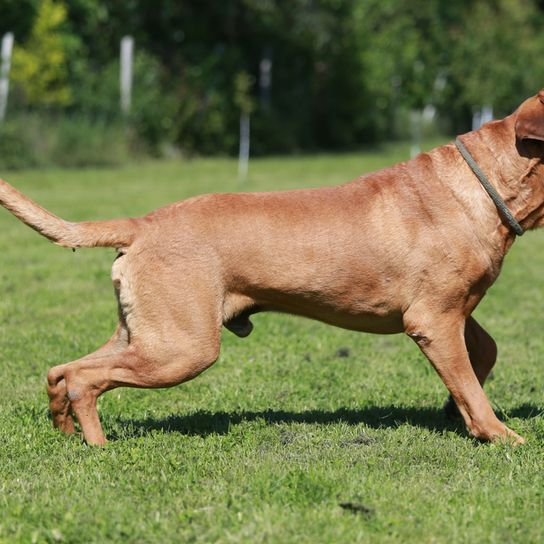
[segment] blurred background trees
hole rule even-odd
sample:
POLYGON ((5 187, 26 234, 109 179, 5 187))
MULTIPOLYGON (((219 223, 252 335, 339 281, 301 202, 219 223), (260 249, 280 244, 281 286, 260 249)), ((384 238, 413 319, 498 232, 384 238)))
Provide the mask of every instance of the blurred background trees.
POLYGON ((359 0, 0 0, 0 36, 9 31, 16 34, 7 120, 0 128, 0 164, 16 149, 17 160, 38 165, 50 160, 59 164, 109 163, 133 152, 159 155, 179 150, 204 154, 237 152, 239 117, 239 74, 252 76, 252 154, 281 153, 320 149, 343 149, 410 136, 410 116, 421 111, 445 134, 470 130, 473 111, 484 106, 492 107, 497 117, 509 113, 525 98, 544 86, 544 39, 539 35, 544 21, 544 2, 533 0, 359 0), (127 33, 135 38, 133 105, 129 119, 123 119, 119 110, 119 41, 127 33), (265 89, 260 83, 262 59, 271 64, 271 84, 265 89))

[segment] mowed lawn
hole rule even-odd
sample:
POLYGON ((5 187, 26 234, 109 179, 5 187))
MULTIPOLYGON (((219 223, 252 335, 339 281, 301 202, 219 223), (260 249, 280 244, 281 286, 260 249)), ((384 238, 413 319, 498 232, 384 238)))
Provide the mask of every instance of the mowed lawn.
MULTIPOLYGON (((528 440, 524 447, 480 444, 469 438, 461 424, 449 422, 440 410, 447 393, 431 367, 408 337, 358 334, 287 315, 263 314, 253 317, 255 331, 245 340, 224 331, 221 355, 216 365, 192 382, 167 390, 118 389, 103 396, 98 407, 110 443, 104 448, 87 447, 78 436, 66 437, 52 429, 48 414, 45 377, 48 367, 78 358, 102 344, 115 329, 116 308, 109 276, 114 251, 106 249, 67 250, 54 246, 0 208, 0 542, 175 542, 312 543, 397 542, 460 543, 544 542, 544 232, 529 233, 517 241, 505 261, 503 273, 475 313, 499 344, 499 362, 486 388, 498 416, 528 440)), ((235 160, 205 159, 146 162, 112 170, 1 172, 3 177, 49 209, 68 219, 97 219, 139 214, 194 194, 217 191, 270 190, 336 184, 407 157, 408 146, 397 145, 372 152, 254 160, 247 183, 237 182, 235 160)))

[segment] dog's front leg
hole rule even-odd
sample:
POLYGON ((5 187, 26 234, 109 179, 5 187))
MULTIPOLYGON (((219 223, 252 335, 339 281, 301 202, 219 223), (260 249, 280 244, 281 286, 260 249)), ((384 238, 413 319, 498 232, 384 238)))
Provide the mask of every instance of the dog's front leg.
POLYGON ((523 439, 497 419, 472 366, 466 348, 464 335, 465 319, 460 313, 423 310, 420 307, 418 312, 412 311, 404 317, 406 333, 416 342, 422 351, 430 361, 448 389, 464 420, 470 434, 479 440, 490 441, 501 439, 513 440, 517 443, 524 443, 523 439))
MULTIPOLYGON (((471 364, 477 377, 482 387, 495 364, 497 356, 497 347, 495 341, 479 323, 471 316, 466 319, 465 330, 465 342, 471 364)), ((462 417, 453 399, 451 394, 445 404, 444 408, 448 417, 455 418, 462 417)))

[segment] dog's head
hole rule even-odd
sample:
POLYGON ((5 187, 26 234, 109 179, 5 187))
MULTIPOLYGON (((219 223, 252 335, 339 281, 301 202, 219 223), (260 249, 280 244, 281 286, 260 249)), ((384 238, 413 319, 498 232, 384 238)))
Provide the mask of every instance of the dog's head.
POLYGON ((515 130, 516 138, 518 142, 531 141, 535 143, 539 142, 544 142, 544 88, 538 94, 528 99, 520 105, 516 113, 515 130))
POLYGON ((514 114, 515 118, 515 126, 516 148, 520 156, 531 161, 524 165, 525 170, 519 181, 518 191, 524 203, 524 214, 529 216, 530 221, 525 223, 524 228, 534 228, 544 226, 544 88, 539 93, 523 102, 514 114))

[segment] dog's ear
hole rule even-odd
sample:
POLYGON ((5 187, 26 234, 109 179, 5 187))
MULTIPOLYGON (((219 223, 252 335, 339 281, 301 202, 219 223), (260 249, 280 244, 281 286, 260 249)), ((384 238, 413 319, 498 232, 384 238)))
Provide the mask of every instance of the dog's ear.
POLYGON ((531 139, 544 141, 544 88, 537 95, 525 101, 519 108, 516 116, 515 131, 517 140, 531 139))

